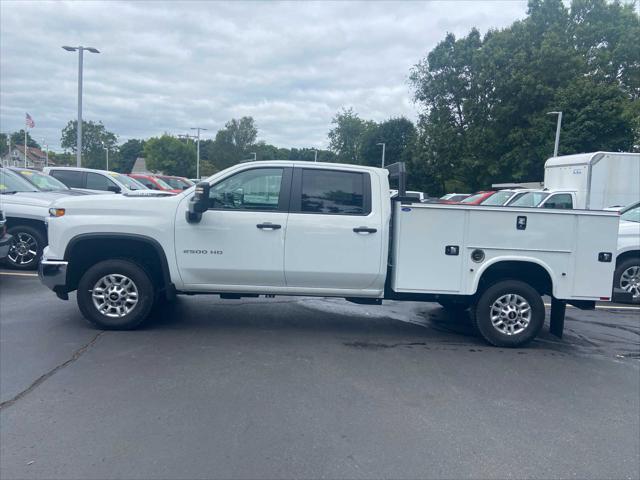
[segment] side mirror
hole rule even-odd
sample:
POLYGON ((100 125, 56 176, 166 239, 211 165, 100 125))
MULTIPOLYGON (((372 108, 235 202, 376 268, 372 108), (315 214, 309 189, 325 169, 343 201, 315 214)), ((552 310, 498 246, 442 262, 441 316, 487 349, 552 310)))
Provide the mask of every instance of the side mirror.
POLYGON ((113 185, 111 185, 107 187, 107 190, 114 193, 121 193, 121 188, 117 186, 113 185))
POLYGON ((186 220, 190 223, 198 223, 202 217, 202 213, 208 209, 209 205, 209 196, 210 186, 208 182, 201 182, 196 185, 194 194, 189 203, 188 209, 186 213, 186 220))

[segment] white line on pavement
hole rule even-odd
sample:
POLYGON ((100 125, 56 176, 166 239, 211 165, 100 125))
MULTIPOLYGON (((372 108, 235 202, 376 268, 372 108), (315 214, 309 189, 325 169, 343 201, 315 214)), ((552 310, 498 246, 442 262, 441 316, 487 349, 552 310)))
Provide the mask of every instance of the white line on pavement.
MULTIPOLYGON (((625 310, 640 311, 640 307, 626 306, 612 306, 600 305, 596 305, 595 307, 596 309, 613 310, 625 310)), ((551 304, 545 303, 545 307, 551 307, 551 304)), ((567 305, 568 308, 578 308, 571 305, 567 305)))

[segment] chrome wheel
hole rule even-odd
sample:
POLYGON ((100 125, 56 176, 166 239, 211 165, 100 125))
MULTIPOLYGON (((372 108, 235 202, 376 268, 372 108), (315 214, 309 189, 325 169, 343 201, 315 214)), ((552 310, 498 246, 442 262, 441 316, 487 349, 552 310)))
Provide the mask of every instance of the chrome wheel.
POLYGON ((33 236, 25 232, 18 232, 20 233, 14 234, 15 238, 11 247, 8 253, 8 258, 13 264, 22 266, 30 264, 36 260, 38 253, 38 242, 33 236))
POLYGON ((505 294, 496 299, 490 308, 490 317, 493 327, 501 333, 509 336, 518 334, 524 331, 528 326, 531 320, 531 307, 527 301, 522 296, 515 294, 505 294))
POLYGON ((620 277, 619 286, 623 290, 632 294, 634 300, 640 299, 640 266, 636 265, 633 265, 623 271, 620 277))
POLYGON ((109 274, 99 279, 90 292, 94 306, 102 314, 111 318, 120 318, 126 316, 134 309, 138 302, 138 290, 134 282, 129 278, 120 274, 109 274))

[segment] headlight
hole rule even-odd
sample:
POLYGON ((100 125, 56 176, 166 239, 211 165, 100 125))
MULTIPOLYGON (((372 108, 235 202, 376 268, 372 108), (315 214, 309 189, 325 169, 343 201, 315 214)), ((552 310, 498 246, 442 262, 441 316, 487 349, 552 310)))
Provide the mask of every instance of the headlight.
POLYGON ((60 217, 64 215, 65 215, 65 209, 63 208, 50 208, 49 211, 49 213, 51 217, 60 217))

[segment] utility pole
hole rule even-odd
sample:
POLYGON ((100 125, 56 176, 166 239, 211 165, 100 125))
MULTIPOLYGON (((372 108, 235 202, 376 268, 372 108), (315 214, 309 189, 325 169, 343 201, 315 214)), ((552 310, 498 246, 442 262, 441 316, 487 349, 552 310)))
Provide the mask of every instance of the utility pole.
POLYGON ((563 113, 560 111, 553 111, 551 112, 547 112, 547 115, 557 115, 557 121, 556 134, 555 139, 554 152, 553 156, 556 157, 558 156, 559 145, 560 133, 561 129, 562 117, 563 113))
POLYGON ((385 166, 385 159, 386 143, 377 143, 377 145, 381 145, 382 147, 382 158, 381 167, 384 168, 385 166))
POLYGON ((77 143, 76 147, 77 151, 77 167, 81 167, 82 145, 82 99, 83 77, 83 52, 86 50, 92 53, 101 53, 96 48, 79 46, 77 47, 63 46, 62 48, 67 51, 73 52, 74 51, 78 51, 78 97, 77 102, 78 102, 77 125, 77 143))
POLYGON ((191 130, 197 130, 197 158, 196 173, 196 177, 199 181, 200 179, 200 132, 203 131, 207 131, 208 129, 200 127, 192 127, 191 130))

